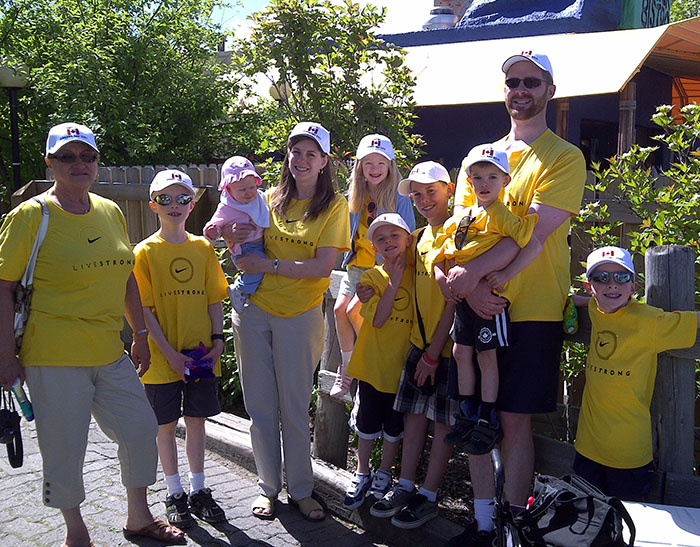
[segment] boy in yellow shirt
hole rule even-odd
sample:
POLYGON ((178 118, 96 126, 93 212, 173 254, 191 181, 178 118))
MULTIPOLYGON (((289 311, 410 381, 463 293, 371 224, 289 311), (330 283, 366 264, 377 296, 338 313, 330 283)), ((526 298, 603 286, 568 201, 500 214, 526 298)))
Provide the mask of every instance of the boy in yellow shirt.
POLYGON ((627 500, 643 501, 650 488, 654 471, 650 409, 656 371, 658 353, 674 348, 687 348, 695 343, 700 312, 688 311, 667 312, 639 302, 632 297, 636 288, 634 264, 628 251, 617 247, 602 247, 588 255, 585 288, 594 298, 574 297, 577 306, 587 305, 592 324, 591 339, 586 368, 586 381, 575 443, 574 471, 608 495, 627 500))
POLYGON ((219 360, 224 348, 222 300, 227 296, 227 281, 212 247, 206 239, 186 232, 185 223, 195 204, 195 191, 189 175, 176 170, 165 170, 156 174, 150 186, 150 206, 159 217, 161 229, 137 245, 134 274, 137 280, 149 336, 148 340, 152 358, 151 366, 141 379, 158 422, 157 444, 159 457, 165 476, 168 492, 165 502, 167 518, 171 525, 186 528, 196 523, 189 512, 208 522, 225 521, 225 513, 212 498, 211 491, 204 483, 205 418, 220 413, 217 390, 221 367, 219 360), (177 422, 183 414, 186 430, 186 448, 190 472, 190 493, 186 494, 180 481, 175 433, 177 422))
POLYGON ((384 496, 392 486, 391 470, 403 431, 403 414, 392 409, 406 356, 410 347, 409 337, 413 322, 414 264, 407 265, 407 250, 412 242, 410 228, 398 213, 383 213, 374 220, 367 231, 367 236, 377 254, 383 257, 384 263, 362 272, 361 285, 374 288, 374 296, 360 308, 363 321, 347 371, 350 376, 358 379, 358 391, 349 424, 358 434, 358 461, 356 473, 345 495, 344 506, 351 510, 362 505, 366 497, 374 501, 384 496), (370 473, 369 462, 374 440, 384 435, 382 459, 380 467, 375 474, 370 473))

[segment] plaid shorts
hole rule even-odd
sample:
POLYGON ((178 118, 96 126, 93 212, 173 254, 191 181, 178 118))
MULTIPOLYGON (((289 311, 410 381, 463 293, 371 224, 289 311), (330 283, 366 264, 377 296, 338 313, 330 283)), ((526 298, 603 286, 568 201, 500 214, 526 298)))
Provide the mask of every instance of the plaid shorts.
POLYGON ((457 402, 448 397, 448 370, 450 359, 441 356, 436 378, 436 391, 429 396, 422 395, 407 382, 405 376, 405 366, 402 372, 393 408, 397 411, 406 414, 423 414, 430 420, 438 423, 454 425, 454 417, 458 408, 457 402))

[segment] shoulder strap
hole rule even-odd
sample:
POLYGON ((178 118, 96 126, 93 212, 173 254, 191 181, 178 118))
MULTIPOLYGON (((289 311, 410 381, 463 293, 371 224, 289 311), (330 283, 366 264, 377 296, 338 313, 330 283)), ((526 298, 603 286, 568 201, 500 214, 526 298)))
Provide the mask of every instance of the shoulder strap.
POLYGON ((35 239, 25 272, 21 280, 21 284, 26 287, 30 286, 32 283, 36 261, 39 249, 41 246, 48 230, 49 214, 49 209, 43 198, 32 198, 40 204, 42 217, 35 239))
MULTIPOLYGON (((419 328, 423 342, 423 351, 428 345, 425 333, 424 325, 420 311, 417 298, 417 291, 414 287, 414 294, 416 314, 419 328)), ((417 280, 417 275, 418 251, 418 244, 425 230, 424 226, 418 233, 416 237, 415 251, 414 256, 414 265, 416 277, 417 280)))

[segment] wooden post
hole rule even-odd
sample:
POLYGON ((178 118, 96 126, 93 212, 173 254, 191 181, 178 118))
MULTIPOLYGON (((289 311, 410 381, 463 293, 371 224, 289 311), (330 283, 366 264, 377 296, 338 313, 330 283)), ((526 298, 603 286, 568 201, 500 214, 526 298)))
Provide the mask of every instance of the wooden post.
POLYGON ((620 93, 619 108, 619 128, 617 154, 619 155, 627 152, 635 141, 636 137, 636 83, 630 81, 620 93))
POLYGON ((347 455, 349 431, 346 403, 352 400, 347 396, 341 400, 330 397, 329 392, 335 378, 335 372, 341 359, 339 346, 337 338, 333 308, 335 304, 339 286, 344 272, 333 270, 331 277, 331 285, 324 301, 325 342, 318 379, 318 396, 314 427, 314 435, 312 449, 314 456, 331 463, 343 469, 347 468, 347 455))
POLYGON ((564 140, 568 140, 569 127, 569 116, 570 104, 568 98, 563 98, 561 99, 557 99, 556 103, 557 107, 556 134, 564 140))
MULTIPOLYGON (((655 451, 658 455, 659 470, 692 475, 694 462, 694 415, 695 393, 695 368, 693 359, 674 357, 662 353, 658 359, 658 367, 652 407, 652 423, 655 451)), ((692 249, 686 246, 659 246, 648 248, 645 258, 646 284, 646 303, 667 310, 694 310, 694 255, 692 249)))

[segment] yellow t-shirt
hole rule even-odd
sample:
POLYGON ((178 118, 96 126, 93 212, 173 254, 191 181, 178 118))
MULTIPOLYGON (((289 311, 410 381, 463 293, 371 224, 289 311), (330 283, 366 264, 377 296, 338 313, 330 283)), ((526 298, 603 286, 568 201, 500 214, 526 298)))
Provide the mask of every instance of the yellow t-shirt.
MULTIPOLYGON (((265 230, 265 250, 268 257, 283 260, 307 260, 315 257, 317 249, 323 247, 337 248, 339 252, 348 250, 350 239, 348 204, 343 195, 337 194, 325 212, 313 220, 301 220, 311 200, 292 200, 283 219, 271 207, 271 226, 265 230)), ((255 304, 271 314, 282 317, 291 317, 309 310, 322 302, 324 292, 328 289, 330 282, 329 277, 296 279, 283 276, 270 274, 266 275, 251 299, 255 304)), ((266 198, 270 203, 272 188, 266 192, 266 198)))
MULTIPOLYGON (((227 298, 227 281, 212 246, 205 238, 188 234, 188 240, 180 244, 172 244, 154 233, 135 247, 136 262, 134 273, 138 283, 142 305, 150 307, 170 345, 177 351, 198 347, 200 341, 211 349, 212 324, 208 312, 208 306, 227 298)), ((149 346, 151 353, 151 366, 141 379, 145 384, 161 384, 179 381, 179 377, 171 367, 156 344, 149 338, 149 346)), ((213 371, 217 376, 221 376, 221 364, 217 362, 213 371)))
POLYGON ((367 221, 368 217, 367 205, 369 204, 369 197, 367 196, 363 209, 361 213, 357 230, 355 234, 355 238, 354 242, 356 254, 348 264, 348 266, 354 266, 366 268, 371 268, 375 266, 377 257, 371 243, 367 237, 368 225, 367 221))
MULTIPOLYGON (((447 236, 442 225, 438 226, 426 226, 417 245, 415 286, 416 296, 418 307, 411 331, 410 342, 420 348, 424 347, 417 316, 419 310, 423 322, 426 340, 429 344, 433 338, 446 304, 445 300, 434 276, 432 257, 444 243, 447 236)), ((451 357, 452 342, 449 337, 440 355, 447 357, 451 357)), ((421 228, 413 232, 414 240, 420 232, 421 228)))
MULTIPOLYGON (((120 335, 123 325, 126 284, 134 265, 134 260, 123 215, 116 203, 94 194, 89 194, 91 206, 88 214, 78 215, 66 212, 48 199, 49 217, 48 232, 38 254, 33 284, 34 288, 29 317, 19 357, 23 366, 98 366, 114 362, 124 353, 124 347, 120 335)), ((39 204, 30 199, 11 211, 0 229, 0 279, 15 281, 20 280, 26 267, 40 221, 41 213, 39 204)))
POLYGON ((612 314, 602 313, 592 298, 588 308, 592 324, 591 342, 586 367, 586 379, 575 444, 576 450, 585 457, 609 467, 628 469, 644 466, 653 459, 650 411, 657 366, 657 354, 669 349, 690 347, 695 343, 698 325, 696 313, 691 311, 669 312, 632 300, 624 307, 612 314))
MULTIPOLYGON (((579 213, 586 177, 585 160, 579 149, 547 130, 528 147, 509 155, 509 163, 512 180, 505 190, 503 201, 510 211, 523 218, 532 204, 543 204, 567 211, 574 215, 579 213)), ((543 244, 543 251, 528 267, 511 281, 510 288, 513 294, 509 313, 512 321, 561 321, 570 284, 570 252, 567 240, 570 224, 568 219, 552 233, 543 244)), ((474 200, 463 163, 458 179, 455 202, 467 207, 473 204, 474 200)), ((507 137, 499 143, 503 147, 507 141, 507 137)))
POLYGON ((395 297, 391 315, 380 329, 372 325, 379 301, 388 286, 389 277, 382 266, 377 266, 362 273, 361 283, 373 287, 375 295, 361 307, 361 314, 364 320, 356 341, 351 360, 348 365, 348 375, 371 384, 377 391, 396 394, 402 370, 410 346, 409 335, 412 327, 414 314, 414 270, 409 265, 404 272, 399 288, 395 297))

